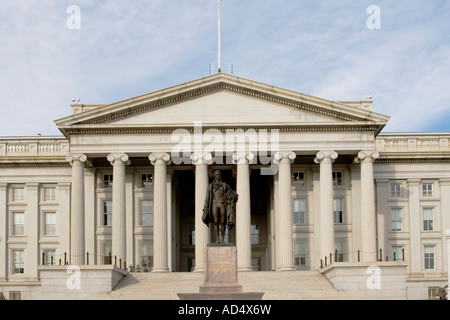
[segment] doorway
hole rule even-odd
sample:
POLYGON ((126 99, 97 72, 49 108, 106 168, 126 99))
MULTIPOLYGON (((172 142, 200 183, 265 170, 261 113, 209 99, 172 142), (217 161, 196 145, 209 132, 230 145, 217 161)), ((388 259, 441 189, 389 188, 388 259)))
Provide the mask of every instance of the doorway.
MULTIPOLYGON (((179 272, 192 272, 195 266, 195 172, 193 168, 189 170, 175 170, 173 177, 175 216, 176 226, 174 230, 174 242, 175 260, 173 266, 173 270, 179 272)), ((270 218, 271 196, 271 187, 273 181, 271 176, 262 176, 259 169, 255 169, 251 171, 250 181, 251 197, 251 236, 252 258, 252 266, 255 271, 264 271, 271 270, 270 245, 270 218)), ((230 185, 233 190, 236 190, 236 178, 232 169, 221 169, 223 181, 230 185)), ((227 229, 227 233, 226 237, 229 243, 236 243, 236 227, 231 230, 227 229)), ((214 231, 212 227, 210 238, 215 239, 214 231)), ((211 175, 215 168, 210 168, 211 175)), ((213 179, 209 177, 209 183, 213 179)))

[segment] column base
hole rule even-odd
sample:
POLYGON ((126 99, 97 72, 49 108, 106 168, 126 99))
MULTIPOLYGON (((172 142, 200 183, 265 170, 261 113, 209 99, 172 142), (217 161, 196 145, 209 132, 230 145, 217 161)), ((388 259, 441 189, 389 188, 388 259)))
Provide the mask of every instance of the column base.
POLYGON ((200 267, 195 267, 193 271, 195 273, 204 273, 205 269, 206 268, 200 267))
POLYGON ((253 268, 250 266, 240 266, 242 267, 238 267, 238 272, 254 272, 253 268))
POLYGON ((170 272, 169 268, 153 268, 151 272, 152 273, 168 273, 170 272))
POLYGON ((277 268, 276 271, 277 272, 290 271, 294 271, 296 270, 294 266, 281 266, 277 268))

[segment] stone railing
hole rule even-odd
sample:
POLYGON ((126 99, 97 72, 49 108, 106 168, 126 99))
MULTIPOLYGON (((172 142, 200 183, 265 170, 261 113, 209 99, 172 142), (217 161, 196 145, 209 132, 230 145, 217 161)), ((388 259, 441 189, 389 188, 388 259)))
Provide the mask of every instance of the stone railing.
POLYGON ((377 152, 437 152, 450 151, 450 133, 438 133, 410 134, 404 133, 406 134, 381 134, 376 138, 377 148, 377 152))
POLYGON ((13 138, 0 138, 0 156, 13 157, 24 156, 22 157, 31 156, 65 156, 69 151, 69 143, 66 139, 58 137, 47 137, 31 138, 23 137, 15 139, 13 138))

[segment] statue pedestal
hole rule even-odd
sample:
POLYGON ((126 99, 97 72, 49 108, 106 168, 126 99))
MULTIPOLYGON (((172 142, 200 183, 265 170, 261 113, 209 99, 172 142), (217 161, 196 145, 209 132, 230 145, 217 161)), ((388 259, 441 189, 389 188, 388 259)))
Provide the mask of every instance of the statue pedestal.
POLYGON ((238 284, 237 259, 237 251, 235 246, 231 244, 209 244, 205 250, 205 283, 199 287, 199 293, 194 293, 178 294, 180 300, 261 300, 264 293, 256 292, 244 293, 241 285, 238 284))

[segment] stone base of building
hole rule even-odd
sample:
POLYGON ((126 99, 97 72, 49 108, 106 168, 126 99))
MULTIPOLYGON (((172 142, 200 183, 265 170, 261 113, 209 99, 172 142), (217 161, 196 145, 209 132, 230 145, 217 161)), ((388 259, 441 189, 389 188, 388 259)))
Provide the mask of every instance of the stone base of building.
POLYGON ((42 266, 38 267, 41 284, 41 289, 37 296, 30 299, 55 300, 67 300, 94 299, 110 293, 114 288, 128 273, 128 272, 111 265, 103 265, 71 266, 42 266))
POLYGON ((406 274, 407 263, 401 262, 378 262, 366 263, 336 262, 321 269, 320 272, 325 275, 337 290, 344 291, 352 294, 357 297, 365 299, 376 299, 403 300, 407 299, 407 272, 406 274))

